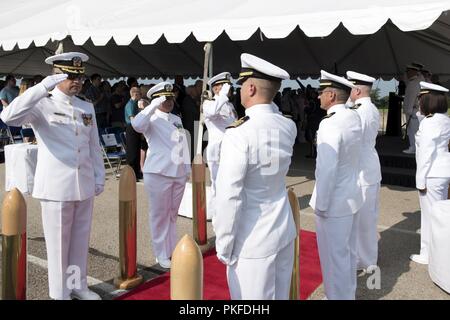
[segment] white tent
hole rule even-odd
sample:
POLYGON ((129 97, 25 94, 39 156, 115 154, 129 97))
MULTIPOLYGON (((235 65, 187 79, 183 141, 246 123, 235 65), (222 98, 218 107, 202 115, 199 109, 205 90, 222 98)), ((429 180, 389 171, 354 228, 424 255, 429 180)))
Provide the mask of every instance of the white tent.
POLYGON ((167 4, 160 1, 97 1, 79 0, 75 1, 43 0, 37 1, 15 0, 2 4, 0 15, 0 74, 12 73, 21 75, 46 74, 49 69, 43 62, 44 58, 54 53, 59 41, 63 42, 65 51, 77 50, 85 52, 90 56, 88 73, 98 72, 106 77, 133 76, 164 77, 179 74, 187 76, 200 76, 203 70, 203 42, 213 42, 213 72, 228 70, 235 74, 239 71, 239 55, 243 52, 250 52, 270 60, 286 69, 293 75, 304 77, 318 74, 320 69, 341 73, 350 69, 389 79, 402 74, 406 64, 415 61, 425 64, 427 69, 447 79, 450 75, 450 0, 348 0, 344 1, 326 0, 319 1, 287 0, 274 1, 248 0, 230 0, 221 2, 206 0, 172 0, 167 4))

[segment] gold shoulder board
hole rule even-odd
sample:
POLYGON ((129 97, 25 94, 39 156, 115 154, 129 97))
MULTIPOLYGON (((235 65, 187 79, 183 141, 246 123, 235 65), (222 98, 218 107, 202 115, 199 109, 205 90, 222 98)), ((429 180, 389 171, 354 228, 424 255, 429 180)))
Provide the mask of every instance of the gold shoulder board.
POLYGON ((245 122, 249 120, 249 116, 245 116, 235 121, 227 127, 226 128, 226 129, 231 128, 235 128, 241 125, 245 122))
POLYGON ((325 119, 332 117, 335 113, 336 112, 333 112, 323 117, 322 120, 325 119))
POLYGON ((429 114, 425 117, 428 118, 434 117, 432 116, 435 114, 429 114))
POLYGON ((349 109, 356 110, 357 109, 362 105, 359 103, 349 108, 349 109))

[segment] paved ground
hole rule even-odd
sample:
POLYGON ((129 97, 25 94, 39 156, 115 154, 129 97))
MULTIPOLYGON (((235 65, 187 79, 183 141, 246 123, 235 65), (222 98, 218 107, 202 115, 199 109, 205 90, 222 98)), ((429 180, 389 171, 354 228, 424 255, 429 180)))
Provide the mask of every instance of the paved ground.
MULTIPOLYGON (((380 289, 370 289, 366 286, 369 275, 358 276, 357 299, 445 299, 450 300, 450 296, 433 284, 428 275, 427 268, 410 262, 409 255, 418 251, 420 238, 416 231, 420 226, 419 203, 415 190, 399 187, 381 186, 381 209, 379 222, 380 240, 379 262, 381 274, 380 289)), ((119 274, 118 211, 118 181, 109 172, 104 193, 96 199, 90 243, 89 266, 89 283, 92 289, 99 293, 104 299, 110 299, 115 295, 120 294, 112 285, 112 280, 119 274)), ((41 223, 39 202, 27 196, 28 216, 28 299, 49 299, 48 294, 45 245, 41 223)), ((308 204, 314 185, 314 161, 304 158, 304 153, 297 148, 291 169, 286 179, 287 184, 292 186, 299 199, 301 208, 301 228, 308 230, 315 231, 313 212, 308 204)), ((138 183, 138 269, 145 279, 150 279, 165 271, 156 264, 151 247, 147 213, 148 205, 143 185, 138 183)), ((192 232, 192 220, 180 216, 177 222, 178 237, 181 238, 184 234, 192 232)), ((4 199, 4 164, 0 164, 0 198, 4 199)), ((309 298, 320 299, 324 297, 322 285, 309 298)), ((210 223, 208 223, 209 242, 213 242, 214 237, 210 223)))

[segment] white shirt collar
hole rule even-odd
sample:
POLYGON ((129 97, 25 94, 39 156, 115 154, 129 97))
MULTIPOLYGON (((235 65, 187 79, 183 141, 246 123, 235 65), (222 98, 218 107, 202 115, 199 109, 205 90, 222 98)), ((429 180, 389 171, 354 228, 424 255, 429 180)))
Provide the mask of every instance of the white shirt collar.
POLYGON ((369 102, 369 103, 371 102, 371 98, 369 97, 363 97, 361 98, 360 98, 356 100, 355 99, 355 104, 360 103, 369 102))
POLYGON ((257 104, 245 109, 245 114, 250 117, 253 115, 255 115, 261 113, 274 113, 274 111, 272 105, 273 104, 257 104))
POLYGON ((51 91, 51 95, 57 99, 58 100, 68 103, 72 103, 74 98, 74 96, 69 96, 64 93, 57 87, 56 87, 51 91))
POLYGON ((327 114, 330 114, 331 112, 335 112, 346 109, 345 106, 345 104, 338 104, 334 105, 327 110, 327 114))

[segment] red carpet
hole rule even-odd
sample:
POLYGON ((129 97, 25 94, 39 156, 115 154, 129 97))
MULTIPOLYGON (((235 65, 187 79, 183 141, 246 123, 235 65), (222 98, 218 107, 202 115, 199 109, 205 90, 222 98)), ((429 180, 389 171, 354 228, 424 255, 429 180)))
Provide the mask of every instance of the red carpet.
MULTIPOLYGON (((300 237, 300 299, 304 300, 321 284, 322 280, 315 233, 309 231, 301 230, 300 237)), ((204 293, 203 291, 204 300, 230 300, 228 287, 226 279, 226 268, 216 257, 214 248, 206 252, 203 257, 204 267, 204 293)), ((117 298, 117 300, 170 300, 170 274, 168 272, 160 276, 145 283, 133 290, 117 298)))

